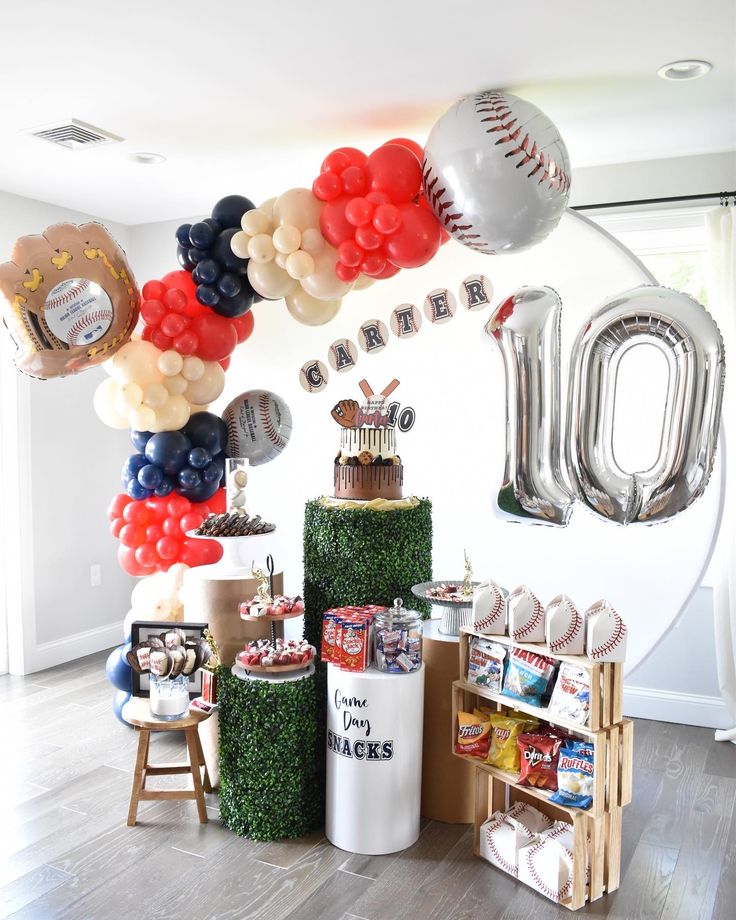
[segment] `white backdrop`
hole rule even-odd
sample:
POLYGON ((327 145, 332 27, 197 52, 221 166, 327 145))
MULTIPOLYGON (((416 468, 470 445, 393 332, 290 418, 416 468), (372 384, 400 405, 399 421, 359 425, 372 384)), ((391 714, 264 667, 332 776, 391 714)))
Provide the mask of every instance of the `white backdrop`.
MULTIPOLYGON (((624 528, 603 521, 579 506, 566 530, 510 523, 494 516, 494 502, 503 471, 505 428, 505 388, 502 362, 495 343, 482 332, 491 310, 469 313, 460 304, 454 320, 434 327, 425 321, 418 336, 401 342, 392 336, 388 348, 376 356, 361 355, 356 369, 340 375, 331 372, 329 386, 320 394, 307 394, 298 383, 298 370, 307 359, 319 358, 327 364, 327 348, 334 339, 345 336, 356 342, 359 323, 374 316, 387 322, 392 307, 407 301, 421 307, 424 296, 437 286, 456 292, 464 276, 483 272, 494 283, 494 305, 521 285, 550 285, 563 300, 563 395, 571 343, 583 321, 602 300, 647 280, 639 264, 595 227, 569 213, 551 238, 529 252, 499 257, 483 257, 450 241, 426 268, 406 272, 347 297, 338 316, 325 327, 304 327, 291 319, 282 301, 255 306, 256 332, 234 355, 222 399, 212 408, 220 412, 229 400, 246 389, 261 387, 277 391, 292 407, 294 434, 282 457, 251 472, 248 507, 278 524, 279 567, 284 569, 286 591, 301 590, 303 506, 308 498, 332 492, 333 461, 339 442, 339 429, 330 416, 331 406, 341 398, 361 398, 357 382, 366 377, 377 393, 395 376, 402 381, 395 398, 416 409, 417 421, 411 432, 396 436, 405 467, 405 493, 430 497, 434 506, 434 577, 459 578, 463 570, 463 548, 467 548, 477 577, 491 577, 510 589, 524 582, 546 603, 558 592, 568 593, 582 609, 603 596, 613 603, 630 626, 628 669, 635 667, 651 650, 672 623, 699 582, 717 529, 721 495, 719 463, 703 498, 671 522, 652 527, 634 525, 624 528)), ((662 365, 645 345, 633 352, 620 387, 621 412, 616 439, 623 461, 640 459, 639 468, 647 467, 656 453, 661 421, 662 365)))

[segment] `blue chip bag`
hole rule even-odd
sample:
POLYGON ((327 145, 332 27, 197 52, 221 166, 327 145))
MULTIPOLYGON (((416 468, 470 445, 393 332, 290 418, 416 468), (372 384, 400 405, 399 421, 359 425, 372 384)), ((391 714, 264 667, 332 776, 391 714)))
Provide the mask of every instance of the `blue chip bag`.
POLYGON ((514 647, 510 653, 502 690, 502 694, 534 706, 541 706, 541 699, 547 692, 555 670, 555 660, 528 650, 514 647))
POLYGON ((558 790, 550 796, 550 801, 569 807, 589 809, 593 800, 594 776, 594 764, 593 747, 589 742, 575 741, 568 741, 560 751, 558 760, 557 773, 558 790))

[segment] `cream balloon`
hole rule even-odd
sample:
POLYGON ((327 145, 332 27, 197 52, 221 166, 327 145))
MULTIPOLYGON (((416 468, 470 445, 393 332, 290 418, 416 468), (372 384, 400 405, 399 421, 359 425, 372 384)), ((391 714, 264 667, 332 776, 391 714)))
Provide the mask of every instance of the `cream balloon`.
POLYGON ((158 360, 158 368, 161 373, 166 376, 174 376, 180 373, 183 363, 183 358, 179 353, 172 349, 166 351, 161 354, 158 360))
POLYGON ((310 189, 304 188, 295 188, 285 192, 276 199, 273 206, 273 218, 276 225, 289 225, 295 227, 302 232, 308 228, 318 227, 323 206, 322 202, 316 198, 310 189))
POLYGON ((286 262, 288 257, 287 254, 280 252, 276 252, 274 260, 277 266, 282 269, 286 271, 286 262))
POLYGON ((129 425, 135 430, 140 431, 156 431, 155 427, 157 419, 157 414, 153 409, 147 406, 142 405, 138 407, 131 409, 128 414, 129 425))
POLYGON ((276 196, 268 199, 263 203, 259 206, 258 210, 261 211, 268 217, 271 227, 273 226, 274 218, 273 213, 274 205, 277 199, 276 196))
POLYGON ((248 265, 247 275, 251 285, 262 297, 269 299, 279 299, 286 296, 296 287, 298 282, 291 278, 286 271, 281 268, 273 261, 265 263, 257 263, 251 259, 248 265))
POLYGON ((113 378, 122 384, 134 381, 141 386, 154 382, 159 382, 161 373, 158 367, 158 362, 162 353, 150 342, 141 340, 126 343, 113 357, 106 368, 113 378))
POLYGON ((342 299, 329 301, 316 299, 299 287, 284 299, 290 315, 299 322, 306 325, 315 326, 322 325, 334 318, 341 306, 342 299))
POLYGON ((127 413, 123 414, 118 409, 116 403, 119 386, 114 378, 107 378, 96 388, 93 398, 93 408, 99 419, 106 425, 112 428, 121 429, 130 428, 127 413))
POLYGON ((198 378, 190 382, 184 395, 190 403, 203 404, 211 403, 221 395, 225 384, 225 375, 224 371, 218 362, 209 361, 204 363, 204 373, 198 378))
POLYGON ((315 265, 315 271, 300 282, 305 291, 320 300, 335 300, 344 296, 351 290, 351 284, 344 282, 336 276, 335 269, 338 259, 337 251, 331 246, 326 244, 323 250, 314 257, 315 265))
MULTIPOLYGON (((251 237, 247 232, 239 231, 231 237, 230 245, 233 253, 240 258, 249 258, 249 248, 251 237)), ((251 212, 246 212, 243 219, 248 216, 251 212)))
POLYGON ((252 237, 248 245, 247 253, 248 257, 259 263, 264 263, 274 259, 275 251, 274 243, 270 234, 266 233, 261 233, 252 237))
MULTIPOLYGON (((257 208, 249 211, 244 214, 241 221, 241 225, 244 232, 252 237, 262 234, 271 234, 272 228, 271 216, 266 211, 261 208, 257 208)), ((233 236, 234 241, 239 234, 233 236)))
POLYGON ((310 227, 302 232, 301 245, 302 250, 309 253, 314 256, 322 250, 326 244, 326 242, 320 231, 317 227, 310 227))
POLYGON ((298 228, 290 224, 279 226, 274 230, 272 239, 273 245, 277 251, 288 255, 298 250, 301 242, 301 234, 298 228))
POLYGON ((184 360, 181 374, 184 379, 191 382, 198 380, 205 374, 205 362, 197 356, 189 356, 184 360))
POLYGON ((368 288, 374 284, 374 279, 366 275, 361 273, 353 284, 352 291, 358 291, 363 290, 368 288))
POLYGON ((313 273, 315 266, 314 259, 309 253, 299 250, 288 255, 286 260, 285 269, 291 277, 300 280, 313 273))
POLYGON ((142 390, 142 401, 144 405, 156 409, 161 407, 169 400, 169 392, 163 383, 150 383, 142 390))
POLYGON ((170 395, 180 395, 184 393, 188 385, 188 381, 180 374, 176 374, 175 376, 164 378, 163 383, 170 395))
POLYGON ((149 430, 155 433, 180 429, 188 422, 191 411, 190 402, 182 395, 171 395, 165 405, 156 411, 154 424, 136 430, 149 430))
POLYGON ((119 387, 118 393, 117 404, 121 411, 128 409, 132 409, 140 406, 143 400, 143 389, 137 383, 129 382, 119 387))

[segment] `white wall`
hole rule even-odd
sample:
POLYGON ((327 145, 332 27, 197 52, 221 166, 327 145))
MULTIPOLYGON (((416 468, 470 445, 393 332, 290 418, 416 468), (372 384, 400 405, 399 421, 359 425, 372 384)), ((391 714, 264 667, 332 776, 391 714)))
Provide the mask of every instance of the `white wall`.
MULTIPOLYGON (((16 539, 5 547, 12 561, 14 550, 19 550, 19 565, 7 573, 9 580, 20 579, 24 582, 26 606, 21 640, 11 618, 19 612, 11 606, 9 613, 16 654, 10 665, 15 670, 34 671, 122 642, 121 621, 127 612, 133 580, 122 571, 116 561, 117 542, 110 536, 105 512, 111 497, 120 490, 120 470, 123 460, 132 449, 126 432, 109 429, 98 420, 92 408, 93 391, 106 374, 99 368, 71 377, 40 382, 18 374, 4 376, 5 393, 14 384, 22 411, 15 434, 18 438, 18 493, 20 518, 16 539), (102 566, 102 586, 90 587, 90 566, 94 563, 102 566), (17 653, 22 642, 23 662, 17 653)), ((41 232, 50 224, 62 221, 83 222, 91 217, 0 191, 0 249, 3 259, 8 259, 15 239, 24 234, 41 232)), ((2 483, 4 521, 13 520, 13 483, 2 483)), ((129 229, 105 221, 106 226, 124 248, 128 245, 129 229)), ((3 355, 12 354, 6 338, 3 355)))

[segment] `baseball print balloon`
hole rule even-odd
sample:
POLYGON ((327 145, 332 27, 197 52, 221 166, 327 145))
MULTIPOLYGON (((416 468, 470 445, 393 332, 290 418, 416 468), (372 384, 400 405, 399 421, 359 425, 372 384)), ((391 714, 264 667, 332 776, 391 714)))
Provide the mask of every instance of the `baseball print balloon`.
POLYGON ((272 460, 282 452, 288 443, 292 430, 292 417, 289 407, 281 397, 271 391, 255 389, 245 392, 231 401, 225 410, 222 417, 228 428, 228 451, 231 456, 247 458, 252 466, 262 465, 272 460))
POLYGON ((426 145, 423 172, 424 193, 435 215, 449 234, 465 246, 485 254, 524 250, 544 240, 557 225, 568 202, 570 187, 570 165, 566 147, 554 123, 536 106, 514 95, 495 90, 489 90, 462 98, 442 116, 432 129, 426 145))
POLYGON ((100 285, 86 278, 72 278, 60 282, 51 290, 44 304, 44 315, 50 330, 58 339, 74 346, 94 343, 103 337, 112 323, 114 313, 110 298, 100 285))

